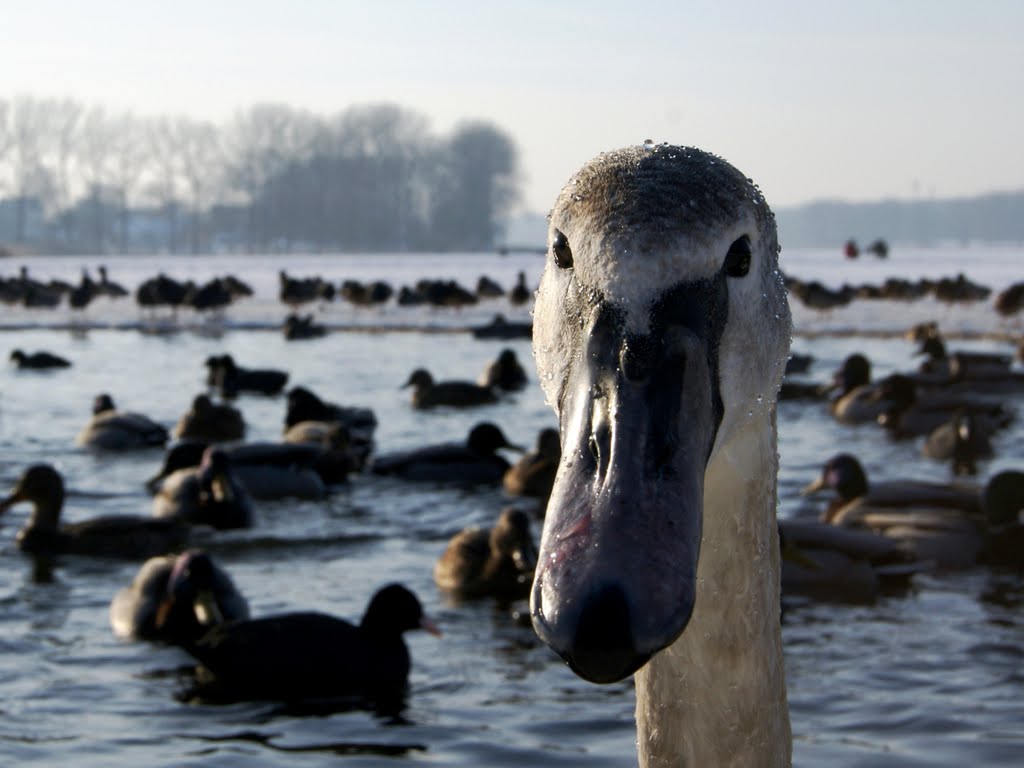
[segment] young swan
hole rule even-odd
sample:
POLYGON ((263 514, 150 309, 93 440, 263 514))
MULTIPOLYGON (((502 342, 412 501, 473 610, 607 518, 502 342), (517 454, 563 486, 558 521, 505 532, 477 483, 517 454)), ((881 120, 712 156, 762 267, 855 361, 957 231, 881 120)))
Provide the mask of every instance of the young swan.
POLYGON ((562 456, 548 508, 531 600, 535 631, 583 678, 605 684, 636 673, 638 745, 640 766, 785 766, 791 762, 791 743, 780 629, 780 567, 776 514, 778 468, 775 401, 789 349, 791 320, 778 263, 775 220, 760 192, 745 176, 720 159, 694 148, 647 145, 603 154, 584 166, 561 191, 550 217, 549 252, 534 313, 534 352, 543 389, 560 420, 562 456))

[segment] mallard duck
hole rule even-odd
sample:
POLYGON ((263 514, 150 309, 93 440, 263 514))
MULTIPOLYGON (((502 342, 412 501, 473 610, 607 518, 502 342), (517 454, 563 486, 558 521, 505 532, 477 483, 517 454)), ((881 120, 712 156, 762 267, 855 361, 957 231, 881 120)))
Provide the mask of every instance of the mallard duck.
POLYGON ((219 623, 249 618, 249 606, 226 571, 216 564, 208 553, 197 550, 189 550, 183 553, 152 558, 144 563, 129 586, 122 589, 115 595, 110 606, 110 620, 114 633, 121 638, 159 641, 174 644, 192 644, 211 628, 219 623))
POLYGON ((372 472, 381 475, 393 475, 406 480, 426 482, 499 485, 510 465, 504 458, 496 453, 499 448, 522 451, 521 447, 511 444, 499 428, 491 422, 482 422, 472 428, 464 443, 442 443, 376 457, 371 466, 372 472))
POLYGON ((420 368, 412 372, 401 388, 412 387, 411 403, 414 408, 423 409, 441 406, 468 407, 494 403, 499 400, 493 388, 466 381, 452 380, 436 382, 427 370, 420 368))
POLYGON ((181 416, 173 431, 174 437, 180 439, 190 438, 214 441, 227 441, 243 439, 247 427, 240 411, 229 404, 215 404, 207 395, 198 395, 194 399, 189 410, 181 416))
POLYGON ((872 602, 881 594, 905 588, 913 574, 929 566, 916 560, 911 552, 897 541, 873 532, 856 530, 807 520, 779 520, 779 531, 782 549, 781 580, 783 598, 806 597, 818 600, 861 603, 872 602))
POLYGON ((110 395, 105 393, 95 397, 92 411, 93 417, 77 436, 76 442, 83 447, 102 450, 131 450, 164 446, 168 438, 168 430, 162 425, 140 413, 118 411, 110 395))
POLYGON ((34 464, 24 471, 11 494, 0 502, 0 514, 19 502, 33 503, 33 511, 27 523, 16 536, 20 550, 34 555, 49 556, 64 554, 78 554, 117 558, 141 559, 184 549, 189 542, 190 528, 184 520, 165 520, 123 515, 102 516, 74 523, 59 524, 65 496, 63 479, 58 471, 50 464, 34 464))
POLYGON ((477 381, 478 385, 489 389, 494 388, 505 391, 518 391, 524 389, 528 380, 526 374, 517 357, 514 350, 507 348, 501 351, 496 359, 489 363, 477 381))
POLYGON ((252 506, 248 495, 234 476, 229 458, 224 450, 214 447, 207 447, 204 452, 199 466, 175 470, 161 480, 153 500, 153 516, 159 518, 179 518, 195 525, 205 525, 220 529, 243 528, 252 525, 252 506))
POLYGON ((516 599, 528 596, 536 563, 536 548, 530 530, 529 517, 521 510, 509 507, 503 510, 494 526, 489 529, 476 527, 464 529, 451 538, 434 568, 434 580, 439 588, 462 597, 492 596, 504 599, 516 599))
POLYGON ((556 428, 544 428, 538 435, 534 450, 524 455, 506 471, 502 481, 505 491, 513 495, 539 498, 545 503, 550 495, 561 458, 560 436, 556 428))

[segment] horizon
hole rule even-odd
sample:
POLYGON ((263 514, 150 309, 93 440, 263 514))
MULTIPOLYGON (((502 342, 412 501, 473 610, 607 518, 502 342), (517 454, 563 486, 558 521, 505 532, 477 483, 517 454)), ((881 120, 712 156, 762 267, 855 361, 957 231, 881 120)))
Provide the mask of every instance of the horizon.
POLYGON ((747 0, 727 7, 688 9, 659 1, 626 12, 624 4, 568 2, 549 8, 531 0, 511 10, 450 0, 421 5, 407 0, 371 7, 349 2, 306 1, 294 7, 269 0, 207 4, 184 0, 173 7, 102 0, 84 7, 43 1, 7 9, 0 67, 17 75, 4 97, 70 98, 117 113, 182 115, 221 123, 245 107, 269 101, 328 116, 358 104, 393 103, 426 116, 432 130, 447 133, 462 120, 487 120, 509 134, 518 148, 523 212, 546 213, 561 187, 578 167, 601 151, 649 140, 695 145, 719 155, 756 180, 775 210, 828 200, 851 203, 961 198, 1024 188, 1024 153, 1015 134, 1024 117, 1019 41, 1024 30, 1024 5, 1002 0, 973 5, 911 0, 895 5, 796 2, 770 9, 747 0))

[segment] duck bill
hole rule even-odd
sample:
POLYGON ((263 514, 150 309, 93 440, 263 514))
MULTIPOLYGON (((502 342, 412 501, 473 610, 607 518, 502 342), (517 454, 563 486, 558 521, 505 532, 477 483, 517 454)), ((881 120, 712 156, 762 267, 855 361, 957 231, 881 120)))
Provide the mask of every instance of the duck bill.
POLYGON ((215 500, 222 503, 232 503, 235 499, 235 494, 232 486, 231 479, 226 473, 219 473, 211 480, 211 487, 215 500))
POLYGON ((215 626, 224 622, 224 617, 213 591, 209 589, 198 590, 193 605, 193 612, 199 624, 203 626, 215 626))
POLYGON ((0 514, 4 513, 13 506, 18 503, 25 500, 25 498, 20 491, 16 490, 5 498, 0 499, 0 514))
POLYGON ((657 351, 639 361, 601 360, 585 352, 575 370, 560 410, 563 452, 547 511, 531 598, 531 610, 535 631, 580 677, 601 684, 626 678, 682 634, 693 610, 702 526, 704 471, 722 417, 714 352, 700 335, 678 325, 664 337, 647 341, 657 351))

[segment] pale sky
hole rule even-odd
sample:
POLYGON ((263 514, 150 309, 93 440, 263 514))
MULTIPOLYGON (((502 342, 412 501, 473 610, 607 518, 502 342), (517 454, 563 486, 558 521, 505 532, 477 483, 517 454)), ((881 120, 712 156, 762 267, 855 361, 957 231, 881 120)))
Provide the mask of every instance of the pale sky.
POLYGON ((756 181, 775 209, 821 198, 859 200, 921 196, 951 197, 1024 188, 1024 3, 1017 0, 890 0, 797 2, 650 0, 646 2, 437 0, 88 0, 4 0, 0 20, 0 96, 65 97, 139 115, 180 114, 222 122, 236 110, 261 102, 285 103, 327 116, 355 104, 393 102, 428 116, 433 132, 443 135, 462 119, 489 119, 511 135, 519 146, 524 208, 544 213, 573 171, 600 151, 647 140, 694 145, 721 155, 756 181))

